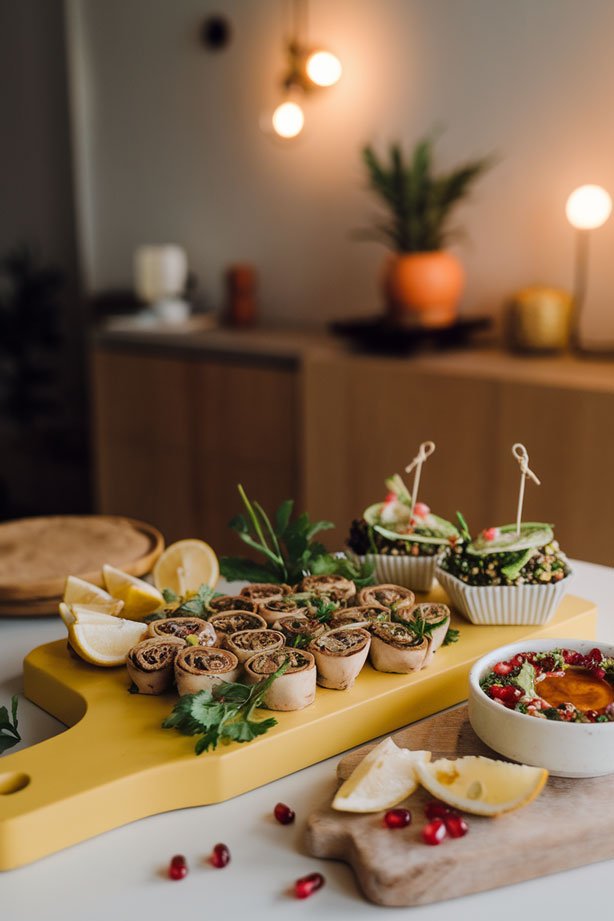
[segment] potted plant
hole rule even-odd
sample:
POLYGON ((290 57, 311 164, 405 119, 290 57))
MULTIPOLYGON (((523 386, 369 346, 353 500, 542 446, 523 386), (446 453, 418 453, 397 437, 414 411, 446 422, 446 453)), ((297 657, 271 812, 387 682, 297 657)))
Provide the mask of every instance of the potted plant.
POLYGON ((432 168, 433 139, 427 138, 417 143, 408 163, 398 143, 391 145, 387 161, 377 156, 372 146, 363 148, 362 156, 368 172, 369 186, 382 200, 388 211, 388 220, 376 221, 366 236, 385 242, 396 254, 385 264, 384 289, 388 309, 393 319, 430 326, 448 325, 455 320, 459 301, 464 284, 464 270, 458 259, 444 247, 456 231, 450 227, 450 217, 454 208, 468 193, 473 183, 493 164, 490 157, 468 163, 448 173, 435 175, 432 168))

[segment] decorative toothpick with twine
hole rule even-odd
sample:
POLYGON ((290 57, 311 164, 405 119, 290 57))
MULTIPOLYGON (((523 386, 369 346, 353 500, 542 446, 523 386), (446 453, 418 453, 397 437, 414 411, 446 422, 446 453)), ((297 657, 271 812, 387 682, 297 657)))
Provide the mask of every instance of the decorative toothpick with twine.
POLYGON ((409 465, 405 468, 405 472, 408 473, 415 469, 413 487, 411 493, 411 498, 410 519, 412 516, 417 500, 420 481, 422 466, 427 459, 435 450, 435 443, 431 441, 427 441, 420 444, 418 453, 409 465))
POLYGON ((540 481, 533 471, 529 467, 529 455, 524 445, 520 443, 515 443, 512 448, 512 453, 515 459, 519 462, 520 470, 520 481, 516 523, 516 532, 519 537, 520 535, 522 514, 524 497, 525 483, 526 479, 529 478, 538 485, 540 485, 540 481))

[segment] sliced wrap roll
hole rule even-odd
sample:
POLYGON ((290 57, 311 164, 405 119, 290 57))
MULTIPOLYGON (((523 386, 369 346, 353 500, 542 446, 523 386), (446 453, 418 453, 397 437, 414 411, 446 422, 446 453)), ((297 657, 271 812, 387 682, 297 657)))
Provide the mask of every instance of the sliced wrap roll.
POLYGON ((327 623, 327 627, 333 629, 338 626, 348 625, 352 623, 367 622, 370 624, 390 620, 390 610, 382 605, 376 604, 367 604, 354 607, 342 609, 333 613, 327 623))
POLYGON ((208 607, 211 612, 217 613, 232 610, 241 610, 256 613, 258 608, 258 602, 252 600, 247 597, 239 595, 221 595, 212 599, 209 603, 208 607))
POLYGON ((234 633, 226 638, 227 648, 236 656, 241 665, 258 652, 273 652, 282 648, 285 643, 285 637, 281 632, 269 629, 257 629, 255 630, 245 630, 234 633))
POLYGON ((314 655, 317 671, 317 683, 323 687, 340 690, 344 690, 352 687, 367 658, 371 642, 371 637, 368 631, 359 627, 339 627, 325 633, 310 644, 309 651, 314 655))
POLYGON ((442 644, 449 628, 451 616, 449 607, 445 604, 431 603, 417 604, 413 609, 398 609, 395 614, 395 619, 413 629, 416 634, 425 637, 428 642, 428 652, 422 667, 426 667, 430 662, 434 654, 442 644))
POLYGON ((404 674, 421 668, 426 658, 428 649, 428 641, 424 638, 420 638, 406 625, 393 622, 384 622, 371 625, 371 631, 372 641, 370 651, 370 662, 377 671, 404 674))
POLYGON ((233 610, 219 613, 211 616, 209 622, 213 627, 217 636, 216 645, 222 648, 226 647, 226 641, 227 637, 236 632, 245 630, 266 629, 267 625, 266 620, 258 614, 239 610, 233 610))
POLYGON ((299 605, 297 601, 290 597, 267 599, 259 604, 258 613, 266 620, 268 625, 271 626, 282 617, 302 614, 303 610, 299 605))
POLYGON ((300 584, 299 591, 327 597, 331 600, 346 604, 352 600, 356 594, 356 587, 354 582, 338 575, 311 575, 305 577, 300 584))
POLYGON ((176 657, 174 667, 178 692, 180 696, 197 693, 202 690, 210 690, 222 681, 235 682, 240 672, 240 667, 237 657, 231 652, 227 650, 209 646, 186 646, 176 657))
POLYGON ((189 636, 197 636, 199 645, 214 645, 216 641, 216 631, 210 623, 200 618, 192 617, 170 617, 151 622, 148 627, 150 636, 174 636, 184 640, 189 636))
POLYGON ((178 637, 169 636, 167 637, 153 637, 145 639, 132 648, 128 654, 127 661, 127 668, 129 676, 138 689, 139 693, 153 695, 161 694, 172 685, 174 673, 174 663, 177 653, 186 646, 186 641, 178 637))
POLYGON ((286 671, 276 679, 266 693, 264 699, 265 706, 272 710, 289 711, 302 709, 314 702, 316 691, 316 667, 313 655, 306 650, 284 648, 272 653, 259 653, 251 657, 244 665, 247 683, 253 684, 269 676, 285 663, 289 663, 286 671))
POLYGON ((374 605, 379 604, 393 611, 399 610, 401 608, 413 607, 415 603, 415 594, 409 589, 403 586, 392 584, 382 584, 364 587, 360 590, 357 597, 357 601, 359 605, 374 605))
POLYGON ((307 647, 311 641, 325 631, 326 626, 316 619, 307 617, 303 614, 298 614, 294 616, 282 617, 274 623, 273 629, 278 630, 285 636, 286 644, 290 647, 300 646, 307 647))
POLYGON ((262 583, 254 583, 244 587, 240 593, 242 597, 245 597, 258 603, 274 599, 282 598, 292 593, 291 586, 284 584, 262 583))

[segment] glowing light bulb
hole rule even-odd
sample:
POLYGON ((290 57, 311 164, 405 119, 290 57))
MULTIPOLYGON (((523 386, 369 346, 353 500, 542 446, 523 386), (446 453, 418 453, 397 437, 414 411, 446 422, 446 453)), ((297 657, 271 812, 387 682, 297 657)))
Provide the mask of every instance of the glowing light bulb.
POLYGON ((309 78, 314 84, 323 87, 328 87, 337 83, 342 75, 342 65, 338 58, 332 53, 327 51, 319 50, 311 54, 308 58, 306 64, 306 71, 309 78))
POLYGON ((571 225, 578 229, 588 230, 598 228, 606 222, 612 212, 612 199, 606 190, 599 186, 589 184, 577 188, 569 197, 566 204, 566 216, 571 225))
POLYGON ((287 101, 278 105, 273 113, 272 120, 273 127, 276 134, 283 138, 290 139, 296 137, 302 130, 304 126, 304 116, 301 106, 294 102, 287 101))

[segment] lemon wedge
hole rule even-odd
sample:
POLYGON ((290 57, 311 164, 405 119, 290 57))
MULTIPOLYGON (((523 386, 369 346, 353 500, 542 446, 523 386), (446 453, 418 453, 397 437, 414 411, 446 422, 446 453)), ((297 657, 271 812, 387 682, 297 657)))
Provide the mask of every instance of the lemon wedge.
POLYGON ((163 597, 155 587, 144 581, 126 573, 106 563, 103 567, 103 574, 107 590, 116 599, 120 599, 124 604, 123 613, 126 618, 133 620, 138 620, 152 613, 165 603, 163 597))
POLYGON ((214 588, 219 578, 219 565, 217 557, 210 545, 199 539, 185 539, 169 545, 157 561, 153 571, 153 577, 156 588, 160 590, 167 588, 181 596, 185 596, 191 592, 195 592, 204 584, 214 588))
POLYGON ((113 598, 104 588, 74 576, 68 576, 65 586, 63 601, 67 604, 80 604, 87 605, 93 603, 97 604, 102 603, 113 603, 113 598))
POLYGON ((64 623, 68 627, 76 622, 83 623, 91 623, 112 624, 118 617, 119 613, 123 607, 123 601, 115 601, 106 605, 81 605, 73 604, 69 605, 61 602, 59 606, 60 615, 64 623))
POLYGON ((125 664, 129 650, 147 635, 147 624, 112 617, 113 623, 108 625, 99 623, 73 623, 68 629, 70 643, 77 654, 88 663, 99 666, 110 667, 125 664))
POLYGON ((432 795, 449 805, 465 812, 492 817, 518 809, 528 804, 538 796, 547 781, 548 773, 545 769, 495 760, 480 756, 467 756, 455 760, 441 759, 428 763, 417 763, 416 772, 420 782, 432 795))
POLYGON ((333 808, 340 811, 363 813, 375 812, 391 808, 401 802, 414 792, 418 785, 416 766, 429 761, 432 753, 425 751, 411 751, 397 746, 391 738, 387 738, 369 752, 339 789, 332 803, 333 808))

